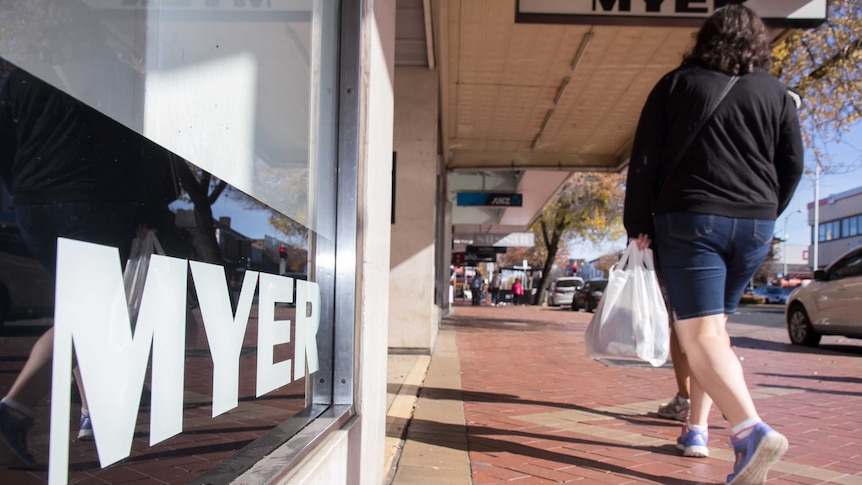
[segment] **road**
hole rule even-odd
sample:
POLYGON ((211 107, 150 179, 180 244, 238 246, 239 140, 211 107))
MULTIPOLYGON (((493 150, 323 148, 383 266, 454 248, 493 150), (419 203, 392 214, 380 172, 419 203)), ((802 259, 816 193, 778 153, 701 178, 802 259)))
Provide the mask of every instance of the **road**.
POLYGON ((735 314, 730 316, 728 328, 734 346, 741 347, 799 352, 822 352, 827 353, 834 352, 845 354, 862 356, 862 339, 851 339, 840 336, 823 336, 820 346, 816 350, 800 346, 792 346, 787 333, 783 305, 772 304, 768 305, 748 305, 740 306, 735 314))

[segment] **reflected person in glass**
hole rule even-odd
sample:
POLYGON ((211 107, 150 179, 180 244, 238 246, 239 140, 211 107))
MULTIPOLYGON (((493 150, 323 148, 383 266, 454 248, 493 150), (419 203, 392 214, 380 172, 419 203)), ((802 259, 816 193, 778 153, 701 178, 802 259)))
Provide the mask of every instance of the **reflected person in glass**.
MULTIPOLYGON (((130 168, 138 154, 130 132, 97 111, 4 60, 0 60, 0 175, 12 198, 14 217, 27 248, 53 278, 56 271, 57 237, 64 237, 118 248, 121 261, 126 261, 135 226, 134 173, 130 168)), ((19 375, 0 403, 0 459, 5 466, 34 467, 35 461, 27 448, 27 434, 33 423, 33 410, 50 389, 54 331, 51 327, 38 339, 19 375)), ((85 398, 82 391, 82 439, 91 436, 85 398)))

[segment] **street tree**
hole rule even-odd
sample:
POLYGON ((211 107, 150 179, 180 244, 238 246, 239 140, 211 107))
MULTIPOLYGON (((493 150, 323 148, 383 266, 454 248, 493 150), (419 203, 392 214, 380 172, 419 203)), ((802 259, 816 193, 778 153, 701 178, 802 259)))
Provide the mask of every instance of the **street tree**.
POLYGON ((534 305, 543 301, 549 276, 561 246, 575 240, 579 239, 596 244, 619 237, 623 234, 622 213, 624 194, 624 176, 620 174, 583 172, 574 174, 564 185, 557 197, 545 207, 530 229, 536 234, 538 249, 541 255, 542 275, 537 287, 538 291, 534 305))
POLYGON ((772 71, 781 81, 798 92, 803 100, 799 112, 803 135, 807 147, 815 156, 808 164, 819 164, 824 172, 839 173, 858 168, 860 160, 833 160, 828 153, 828 143, 841 141, 843 135, 862 118, 862 71, 859 67, 862 60, 862 3, 858 0, 828 0, 828 19, 817 28, 794 30, 773 48, 774 62, 772 71))

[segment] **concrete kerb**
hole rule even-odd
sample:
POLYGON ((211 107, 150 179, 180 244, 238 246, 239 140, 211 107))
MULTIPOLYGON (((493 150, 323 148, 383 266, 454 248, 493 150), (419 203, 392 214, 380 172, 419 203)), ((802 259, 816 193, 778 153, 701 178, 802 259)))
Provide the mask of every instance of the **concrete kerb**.
POLYGON ((387 409, 385 456, 385 468, 387 475, 386 483, 390 483, 394 475, 405 441, 409 423, 412 418, 418 399, 418 395, 428 370, 431 359, 429 355, 410 355, 390 354, 388 361, 389 369, 388 385, 390 389, 391 399, 387 409))
MULTIPOLYGON (((430 430, 412 429, 409 423, 402 432, 406 433, 399 455, 392 465, 389 484, 423 484, 472 485, 472 479, 466 437, 466 422, 462 400, 452 396, 438 398, 432 393, 419 390, 411 421, 423 423, 432 422, 450 424, 441 428, 449 431, 447 436, 440 436, 447 431, 433 431, 435 440, 424 439, 430 430), (447 443, 443 447, 432 442, 447 443)), ((456 333, 454 329, 443 326, 440 330, 434 352, 421 386, 430 389, 448 389, 461 392, 460 363, 456 343, 456 333)))

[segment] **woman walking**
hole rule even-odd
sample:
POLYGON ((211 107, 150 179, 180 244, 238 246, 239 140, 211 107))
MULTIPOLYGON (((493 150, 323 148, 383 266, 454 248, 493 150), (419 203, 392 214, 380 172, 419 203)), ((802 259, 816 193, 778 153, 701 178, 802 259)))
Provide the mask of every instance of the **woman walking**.
POLYGON ((727 315, 735 311, 745 285, 761 265, 770 247, 776 217, 785 210, 803 172, 803 150, 796 107, 787 89, 769 73, 771 54, 767 30, 761 20, 747 7, 734 5, 718 9, 701 27, 693 50, 685 56, 681 66, 663 77, 652 90, 643 109, 635 137, 628 174, 624 221, 629 238, 636 238, 640 247, 654 246, 676 320, 673 327, 691 368, 691 410, 677 445, 688 454, 702 457, 707 445, 707 417, 713 399, 732 427, 732 440, 736 461, 726 483, 734 485, 763 483, 770 468, 789 446, 785 437, 761 421, 750 395, 739 360, 732 349, 726 327, 727 315))

